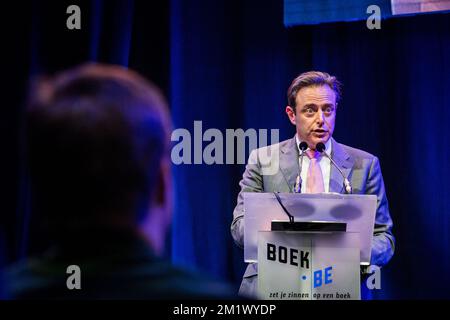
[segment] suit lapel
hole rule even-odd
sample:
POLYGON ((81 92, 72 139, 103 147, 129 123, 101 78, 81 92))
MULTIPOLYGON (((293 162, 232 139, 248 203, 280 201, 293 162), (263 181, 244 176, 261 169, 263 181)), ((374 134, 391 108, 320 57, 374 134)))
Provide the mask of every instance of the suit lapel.
POLYGON ((280 168, 287 183, 288 184, 289 192, 293 192, 293 188, 295 184, 297 177, 299 173, 299 152, 295 142, 295 135, 293 139, 288 140, 286 144, 282 145, 280 149, 280 168))
MULTIPOLYGON (((292 192, 299 172, 299 152, 295 142, 295 137, 285 142, 287 143, 280 147, 280 169, 288 185, 289 192, 292 192)), ((341 169, 346 177, 350 180, 350 176, 354 163, 353 159, 350 156, 333 138, 331 138, 332 146, 332 152, 331 156, 336 163, 341 169)), ((330 183, 329 190, 330 192, 343 193, 344 189, 343 182, 343 177, 335 167, 331 164, 330 173, 330 183)))
MULTIPOLYGON (((352 159, 348 153, 332 138, 332 152, 331 157, 341 169, 344 175, 349 178, 351 171, 353 167, 354 163, 352 159)), ((330 183, 329 190, 330 192, 343 193, 344 189, 343 183, 344 179, 337 169, 331 163, 330 178, 330 183)))

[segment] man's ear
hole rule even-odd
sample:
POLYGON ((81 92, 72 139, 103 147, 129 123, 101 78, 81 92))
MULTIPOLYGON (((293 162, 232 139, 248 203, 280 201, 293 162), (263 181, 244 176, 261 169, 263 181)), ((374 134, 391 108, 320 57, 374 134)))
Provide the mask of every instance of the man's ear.
POLYGON ((172 194, 171 177, 170 162, 166 156, 160 161, 160 168, 157 179, 157 187, 154 194, 154 205, 158 207, 168 208, 171 213, 171 192, 172 194))
POLYGON ((172 202, 171 165, 168 155, 160 161, 156 185, 151 200, 148 213, 140 224, 139 226, 140 230, 149 242, 156 254, 161 255, 164 251, 167 231, 171 224, 172 220, 172 202))
POLYGON ((285 110, 286 114, 287 114, 290 121, 293 125, 296 125, 296 116, 294 108, 288 105, 285 110))

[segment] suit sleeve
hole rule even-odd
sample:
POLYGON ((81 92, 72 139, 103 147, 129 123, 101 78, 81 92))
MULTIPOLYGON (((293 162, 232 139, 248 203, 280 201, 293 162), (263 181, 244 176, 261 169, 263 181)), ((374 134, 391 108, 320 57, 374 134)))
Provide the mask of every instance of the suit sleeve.
POLYGON ((393 223, 389 212, 388 201, 386 196, 384 183, 378 158, 374 156, 369 173, 366 191, 367 194, 373 194, 377 196, 377 207, 374 230, 374 236, 372 242, 371 264, 376 265, 381 267, 387 264, 393 255, 395 246, 395 239, 392 233, 392 229, 393 223))
POLYGON ((242 179, 239 184, 241 189, 238 195, 237 200, 237 204, 234 210, 233 215, 233 220, 231 226, 231 233, 235 242, 239 247, 244 248, 244 215, 243 192, 263 192, 263 178, 261 172, 261 166, 258 160, 257 150, 253 150, 250 154, 248 162, 244 173, 242 179))

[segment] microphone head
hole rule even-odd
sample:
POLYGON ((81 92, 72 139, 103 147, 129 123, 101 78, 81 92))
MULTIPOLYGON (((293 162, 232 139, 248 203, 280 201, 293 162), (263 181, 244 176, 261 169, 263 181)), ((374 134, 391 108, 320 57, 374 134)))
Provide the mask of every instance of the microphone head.
POLYGON ((316 150, 321 153, 325 150, 325 145, 321 142, 320 142, 316 144, 316 150))
POLYGON ((308 146, 309 145, 305 142, 301 142, 299 145, 299 149, 302 151, 303 151, 307 150, 308 146))
POLYGON ((347 194, 352 194, 352 187, 348 179, 346 177, 344 180, 344 184, 347 194))

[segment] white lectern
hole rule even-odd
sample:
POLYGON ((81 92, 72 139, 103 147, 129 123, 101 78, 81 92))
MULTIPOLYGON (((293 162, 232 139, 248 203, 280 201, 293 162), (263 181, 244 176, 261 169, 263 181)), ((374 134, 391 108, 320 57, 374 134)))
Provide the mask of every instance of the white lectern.
POLYGON ((244 231, 244 255, 246 262, 258 262, 258 297, 264 299, 360 299, 360 265, 368 265, 370 261, 371 246, 376 208, 376 196, 368 195, 267 193, 244 193, 245 222, 244 231))

